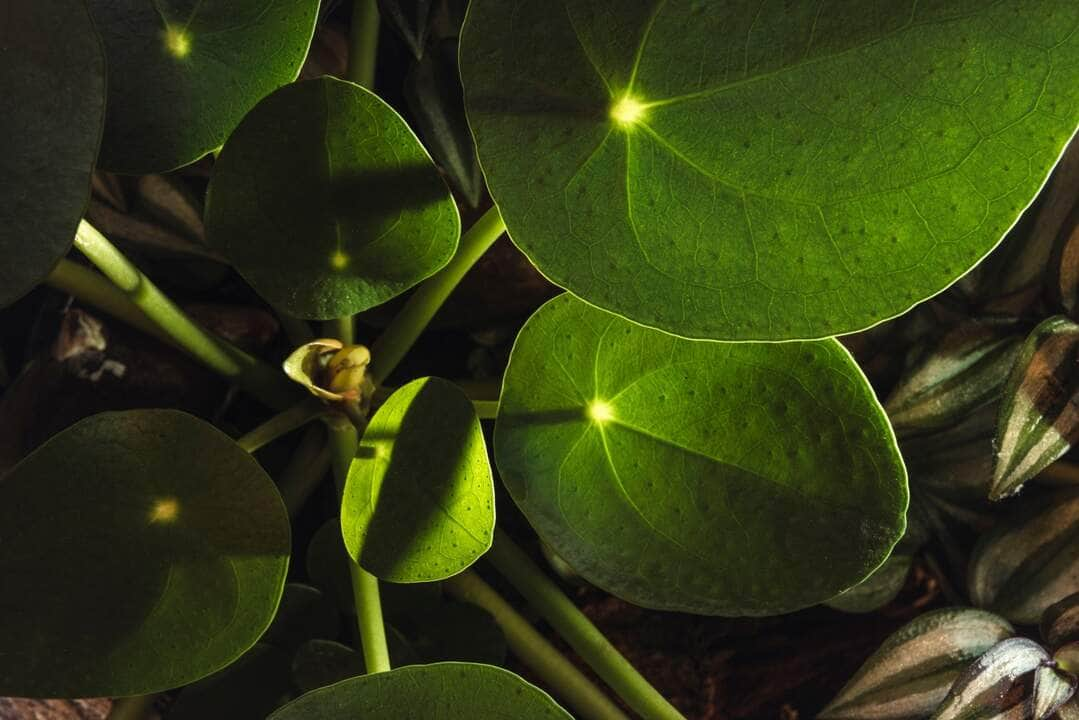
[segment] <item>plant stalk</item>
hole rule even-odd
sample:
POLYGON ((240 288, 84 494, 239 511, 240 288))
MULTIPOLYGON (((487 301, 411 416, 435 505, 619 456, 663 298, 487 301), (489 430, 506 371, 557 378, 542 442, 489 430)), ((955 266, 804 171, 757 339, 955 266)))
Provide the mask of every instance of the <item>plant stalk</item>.
POLYGON ((375 72, 379 34, 380 16, 376 0, 355 0, 353 4, 352 17, 349 38, 349 49, 347 79, 369 90, 374 91, 375 72))
POLYGON ((505 600, 473 571, 466 571, 443 582, 449 594, 461 600, 478 606, 490 613, 505 635, 508 645, 521 661, 552 687, 581 720, 629 720, 627 716, 590 680, 582 673, 505 600))
POLYGON ((463 235, 456 253, 447 265, 420 285, 371 349, 372 359, 369 372, 376 386, 381 384, 396 367, 467 272, 505 230, 505 225, 496 207, 492 207, 463 235))
MULTIPOLYGON (((365 664, 368 673, 386 672, 391 668, 379 592, 378 579, 350 559, 349 566, 358 625, 365 664)), ((358 443, 358 433, 356 427, 346 418, 341 416, 328 419, 327 424, 330 436, 331 460, 339 494, 343 493, 350 465, 355 456, 358 443)))
POLYGON ((171 345, 176 345, 172 338, 160 328, 120 290, 99 273, 65 258, 63 258, 43 281, 48 285, 108 314, 143 332, 171 345))
POLYGON ((290 517, 295 517, 322 480, 330 466, 330 451, 325 429, 319 423, 309 427, 281 473, 277 485, 290 517))
POLYGON ((298 390, 283 373, 216 338, 195 323, 166 296, 113 245, 84 219, 79 225, 74 242, 75 246, 151 320, 155 323, 176 343, 201 362, 239 385, 253 395, 275 409, 284 409, 294 404, 299 396, 298 390))
POLYGON ((325 411, 325 407, 317 398, 309 397, 297 403, 291 407, 275 415, 236 440, 237 444, 248 453, 253 453, 278 438, 302 426, 321 415, 325 411))
POLYGON ((653 688, 580 610, 513 540, 500 529, 496 529, 494 543, 485 557, 526 599, 529 603, 560 635, 578 654, 634 711, 647 720, 685 720, 684 716, 653 688))

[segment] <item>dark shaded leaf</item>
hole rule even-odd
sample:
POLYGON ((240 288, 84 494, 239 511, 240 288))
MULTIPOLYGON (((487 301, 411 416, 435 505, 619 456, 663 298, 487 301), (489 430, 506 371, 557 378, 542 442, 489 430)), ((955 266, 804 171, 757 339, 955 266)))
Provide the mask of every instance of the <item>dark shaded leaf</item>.
POLYGON ((340 618, 333 598, 314 587, 297 583, 289 583, 285 587, 274 621, 260 640, 261 643, 272 645, 288 652, 293 652, 302 644, 311 638, 335 638, 340 630, 340 618))
POLYGON ((323 639, 311 639, 298 648, 292 661, 291 670, 293 681, 300 692, 308 692, 353 677, 365 674, 365 666, 363 656, 354 649, 335 641, 323 639))
POLYGON ((823 604, 829 607, 846 612, 857 613, 871 612, 889 603, 903 587, 911 567, 912 559, 910 555, 893 553, 876 571, 860 583, 830 599, 823 604))
POLYGON ((167 720, 262 720, 274 710, 295 697, 290 670, 290 654, 283 649, 260 642, 228 667, 183 689, 167 714, 167 720))
POLYGON ((220 431, 193 417, 171 409, 96 414, 55 436, 0 479, 0 575, 6 582, 0 600, 0 629, 4 650, 0 655, 0 694, 46 697, 117 696, 158 692, 192 682, 224 667, 249 649, 271 623, 283 588, 290 549, 288 516, 275 486, 256 461, 220 431))
POLYGON ((296 78, 311 41, 319 3, 315 0, 167 0, 144 2, 132 0, 89 0, 95 22, 104 39, 108 68, 108 108, 99 164, 106 169, 129 174, 161 172, 189 164, 222 145, 241 119, 263 97, 296 78))
POLYGON ((1068 643, 1079 642, 1079 592, 1063 597, 1046 608, 1042 614, 1039 625, 1041 637, 1047 647, 1052 651, 1068 643))
POLYGON ((401 37, 417 60, 423 57, 432 5, 431 0, 378 0, 379 9, 382 17, 401 37))
POLYGON ((91 174, 100 142, 104 118, 105 86, 104 54, 84 0, 35 0, 28 2, 5 2, 0 27, 0 94, 6 105, 0 116, 0 134, 7 142, 0 156, 0 177, 4 183, 0 198, 0 302, 2 308, 25 294, 46 276, 69 249, 90 196, 91 174))
POLYGON ((435 160, 446 173, 452 186, 458 191, 470 207, 476 208, 483 196, 485 185, 477 157, 473 138, 466 119, 457 63, 457 42, 454 37, 439 42, 413 66, 405 80, 404 93, 418 130, 435 160))

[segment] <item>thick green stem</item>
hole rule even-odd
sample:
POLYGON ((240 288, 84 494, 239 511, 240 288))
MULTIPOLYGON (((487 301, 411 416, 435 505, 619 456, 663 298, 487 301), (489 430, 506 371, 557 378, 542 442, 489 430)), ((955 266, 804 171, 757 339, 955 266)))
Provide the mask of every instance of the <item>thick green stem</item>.
POLYGON ((323 332, 326 337, 332 337, 337 339, 346 345, 351 345, 354 341, 354 321, 352 316, 346 316, 327 321, 323 326, 323 332))
POLYGON ((683 715, 652 687, 547 575, 502 530, 496 530, 495 541, 490 551, 485 556, 577 653, 634 711, 647 720, 685 720, 683 715))
POLYGON ((583 720, 628 720, 627 716, 590 680, 583 674, 523 617, 474 572, 467 571, 444 581, 444 587, 449 594, 480 607, 488 612, 503 631, 509 647, 523 663, 554 689, 563 701, 583 720))
POLYGON ((325 406, 316 398, 310 397, 277 414, 236 440, 236 444, 249 453, 253 453, 274 440, 302 426, 322 414, 325 410, 325 406))
POLYGON ((61 260, 44 281, 48 285, 108 314, 143 332, 171 345, 176 345, 171 337, 146 316, 124 293, 101 274, 65 258, 61 260))
POLYGON ((472 400, 473 406, 477 414, 480 419, 496 419, 499 405, 499 400, 472 400))
POLYGON ((330 454, 326 431, 319 423, 307 429, 278 479, 278 488, 290 516, 295 517, 322 480, 330 466, 330 454))
POLYGON ((370 90, 374 90, 376 60, 378 45, 380 18, 376 0, 354 0, 350 33, 350 41, 347 74, 347 79, 370 90))
POLYGON ((371 376, 376 385, 381 384, 396 367, 467 272, 506 229, 497 208, 491 207, 462 237, 457 252, 449 263, 440 271, 423 282, 411 296, 402 309, 372 347, 371 376))
POLYGON ((173 341, 207 366, 234 381, 250 393, 272 407, 283 409, 294 404, 299 396, 299 388, 293 385, 282 372, 264 363, 216 338, 195 323, 166 296, 114 246, 99 232, 84 220, 80 223, 74 245, 149 318, 161 328, 173 341))
MULTIPOLYGON (((368 673, 384 672, 391 669, 379 592, 378 580, 354 562, 349 562, 355 606, 365 665, 368 673)), ((328 419, 327 423, 330 435, 331 460, 339 494, 343 491, 351 463, 355 456, 358 440, 357 428, 343 416, 328 419)))
POLYGON ((155 703, 159 696, 155 694, 118 698, 114 699, 107 720, 144 720, 149 717, 155 703))

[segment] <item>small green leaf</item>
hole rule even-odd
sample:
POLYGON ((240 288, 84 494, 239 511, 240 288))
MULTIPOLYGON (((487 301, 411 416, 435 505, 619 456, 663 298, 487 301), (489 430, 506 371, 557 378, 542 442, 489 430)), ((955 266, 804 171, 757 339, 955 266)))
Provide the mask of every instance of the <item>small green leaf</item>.
POLYGON ((0 308, 13 302, 39 283, 68 251, 89 199, 91 176, 104 122, 105 74, 103 50, 83 0, 35 0, 31 2, 5 3, 0 30, 0 94, 6 105, 0 116, 0 135, 6 139, 6 149, 0 153, 0 176, 3 180, 0 207, 0 308))
POLYGON ((354 720, 358 718, 376 718, 380 720, 415 720, 418 708, 422 708, 424 720, 460 720, 464 718, 479 718, 495 720, 573 720, 571 716, 542 691, 510 672, 492 666, 455 662, 413 666, 351 679, 308 693, 271 715, 268 720, 354 720))
POLYGON ((340 630, 340 618, 333 599, 315 587, 296 583, 289 583, 285 587, 274 621, 259 641, 291 652, 311 638, 332 638, 337 636, 340 630))
POLYGON ((1014 332, 1012 324, 985 322, 971 320, 956 327, 941 338, 912 369, 902 377, 884 405, 895 430, 900 436, 953 427, 977 409, 996 400, 1012 367, 1023 335, 1014 332))
POLYGON ((945 697, 954 681, 969 663, 1000 641, 1015 634, 1012 628, 1004 619, 990 613, 971 609, 949 608, 924 614, 897 631, 884 642, 818 717, 824 720, 860 720, 867 717, 876 720, 905 720, 928 717, 945 697))
POLYGON ((507 489, 544 540, 587 580, 638 605, 708 614, 775 614, 822 602, 865 578, 882 563, 903 532, 907 497, 906 478, 891 430, 867 382, 846 351, 834 340, 802 343, 752 344, 686 340, 637 325, 565 295, 548 302, 529 320, 516 341, 505 377, 495 436, 495 457, 507 489))
POLYGON ((229 666, 214 674, 184 688, 168 712, 168 720, 263 720, 271 712, 295 697, 290 670, 290 654, 282 649, 260 642, 229 666))
POLYGON ((457 574, 475 562, 491 545, 495 520, 493 481, 481 426, 469 399, 453 384, 437 378, 423 378, 398 389, 375 414, 365 432, 350 468, 342 502, 341 529, 350 556, 370 573, 391 582, 421 582, 439 580, 457 574))
POLYGON ((1005 387, 999 416, 996 440, 997 454, 990 499, 997 500, 1016 492, 1029 480, 1066 453, 1079 436, 1079 325, 1062 316, 1046 319, 1034 329, 1021 348, 1005 387))
POLYGON ((691 337, 741 340, 815 338, 862 329, 902 312, 954 282, 995 246, 1038 192, 1079 121, 1079 17, 1071 4, 1053 0, 1005 0, 994 2, 863 0, 832 4, 731 2, 567 0, 563 3, 473 0, 461 36, 461 66, 467 110, 488 184, 513 239, 547 277, 592 303, 641 323, 691 337))
MULTIPOLYGON (((932 720, 971 720, 985 718, 1044 720, 1048 715, 1037 715, 1033 712, 1038 704, 1034 692, 1038 684, 1037 671, 1050 661, 1048 653, 1038 644, 1026 638, 1009 638, 998 643, 973 662, 956 680, 945 698, 932 716, 932 720), (1030 682, 1024 683, 1024 676, 1030 676, 1030 682)), ((1050 687, 1048 691, 1053 698, 1058 698, 1060 694, 1050 687)))
POLYGON ((972 554, 968 576, 969 595, 973 603, 998 613, 1016 623, 1035 625, 1049 606, 1078 590, 1076 580, 1079 576, 1079 490, 1068 489, 1030 498, 1008 513, 986 534, 980 539, 972 554))
POLYGON ((292 678, 301 692, 308 692, 353 677, 365 674, 364 658, 356 650, 335 641, 322 639, 312 639, 299 647, 292 661, 292 678))
POLYGON ((911 555, 894 553, 876 571, 860 583, 825 602, 828 607, 850 613, 862 613, 871 612, 880 608, 893 600, 903 587, 911 567, 912 559, 911 555))
POLYGON ((94 20, 104 39, 108 66, 108 107, 99 165, 108 170, 133 174, 160 172, 187 165, 220 146, 244 116, 264 96, 297 77, 312 38, 319 2, 310 0, 89 0, 94 20))
POLYGON ((0 576, 5 580, 0 598, 0 695, 51 697, 117 696, 153 693, 190 683, 230 663, 251 647, 271 622, 282 594, 290 549, 289 518, 275 486, 255 460, 221 432, 194 417, 169 409, 96 414, 56 435, 0 479, 0 576))
POLYGON ((215 166, 208 193, 206 216, 208 239, 231 260, 244 278, 270 303, 300 318, 326 319, 352 314, 388 301, 440 269, 454 254, 460 232, 460 221, 452 196, 424 148, 399 115, 376 95, 352 83, 325 77, 286 85, 259 103, 243 120, 226 143, 215 166))

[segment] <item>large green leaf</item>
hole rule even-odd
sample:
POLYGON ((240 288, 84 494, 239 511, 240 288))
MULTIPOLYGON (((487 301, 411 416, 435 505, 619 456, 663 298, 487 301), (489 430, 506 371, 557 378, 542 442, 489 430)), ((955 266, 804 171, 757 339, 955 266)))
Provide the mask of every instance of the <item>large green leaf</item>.
POLYGON ((103 36, 108 63, 108 108, 99 164, 109 170, 127 173, 160 172, 189 164, 222 144, 241 119, 261 98, 297 77, 312 38, 319 0, 89 0, 94 19, 103 36))
POLYGON ((283 87, 257 105, 229 138, 215 166, 207 200, 206 221, 209 240, 225 253, 254 288, 270 302, 299 317, 323 319, 355 313, 385 302, 438 270, 454 255, 461 223, 453 199, 426 151, 399 115, 374 94, 349 82, 324 77, 283 87))
POLYGON ((284 586, 290 548, 288 516, 275 486, 253 458, 222 433, 199 419, 174 410, 144 410, 97 414, 56 435, 0 479, 0 577, 5 578, 0 600, 0 695, 59 697, 114 696, 157 692, 189 683, 228 665, 252 646, 271 622, 284 586))
POLYGON ((514 240, 549 278, 596 305, 681 335, 722 339, 804 339, 858 330, 904 311, 957 279, 998 242, 1036 193, 1076 128, 1079 106, 1079 5, 1058 0, 845 0, 836 3, 672 0, 561 0, 473 0, 461 39, 461 65, 468 113, 486 178, 514 240))
POLYGON ((371 419, 351 466, 342 502, 341 528, 349 554, 364 568, 381 579, 396 582, 423 582, 443 579, 461 572, 488 550, 491 545, 495 521, 493 481, 482 430, 470 400, 452 383, 434 377, 414 381, 397 390, 371 419))
POLYGON ((464 718, 482 718, 486 720, 538 720, 545 719, 572 720, 571 716, 542 691, 510 672, 493 666, 467 663, 452 662, 405 667, 386 672, 354 678, 310 692, 272 714, 268 720, 353 720, 357 718, 384 720, 409 720, 421 716, 427 720, 460 720, 464 718))
POLYGON ((820 602, 859 582, 880 565, 903 532, 907 495, 905 472, 890 427, 867 382, 846 351, 835 340, 779 344, 752 344, 686 340, 640 326, 564 295, 547 303, 529 320, 517 339, 506 374, 495 432, 495 456, 503 481, 542 538, 583 576, 612 593, 645 606, 710 614, 753 615, 780 613, 820 602))
POLYGON ((89 197, 91 175, 101 136, 105 99, 104 56, 84 0, 36 0, 32 2, 5 3, 0 21, 0 94, 6 101, 0 117, 0 134, 6 141, 0 156, 0 175, 3 185, 0 200, 0 307, 15 301, 39 282, 68 251, 89 197))

